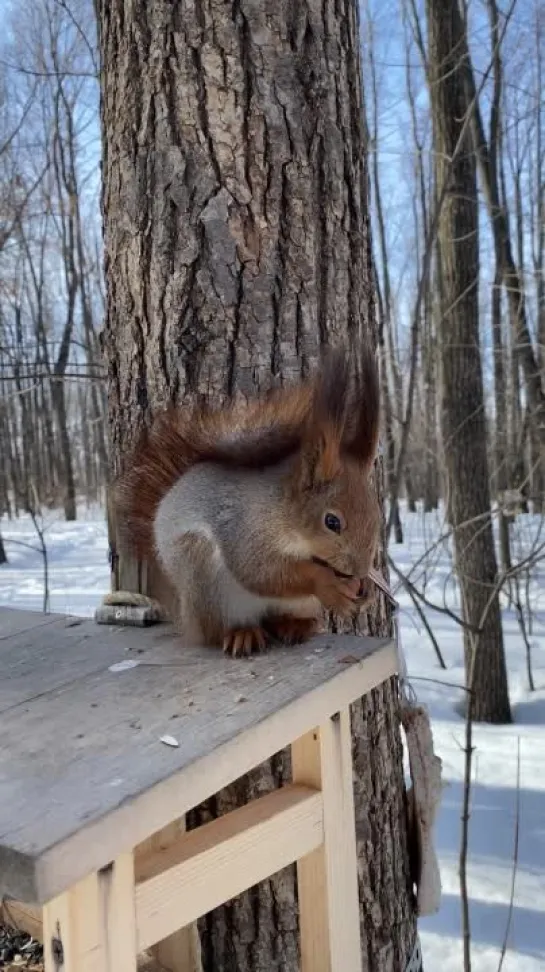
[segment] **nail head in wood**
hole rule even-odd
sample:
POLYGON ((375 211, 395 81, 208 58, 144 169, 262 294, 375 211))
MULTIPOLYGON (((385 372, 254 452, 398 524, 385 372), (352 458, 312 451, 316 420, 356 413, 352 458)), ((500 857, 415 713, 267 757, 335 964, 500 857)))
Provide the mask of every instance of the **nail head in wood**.
POLYGON ((51 941, 51 952, 55 963, 58 968, 64 964, 64 951, 61 939, 57 937, 53 937, 51 941))

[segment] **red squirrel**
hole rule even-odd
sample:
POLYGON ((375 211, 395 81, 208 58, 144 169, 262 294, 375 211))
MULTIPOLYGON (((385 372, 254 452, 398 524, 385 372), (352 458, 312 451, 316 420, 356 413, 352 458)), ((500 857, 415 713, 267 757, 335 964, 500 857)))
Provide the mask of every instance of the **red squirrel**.
POLYGON ((374 353, 364 346, 353 369, 345 352, 329 352, 313 379, 293 388, 281 388, 248 402, 235 402, 218 410, 205 407, 171 409, 158 418, 136 448, 116 489, 118 515, 141 559, 155 558, 177 593, 181 632, 188 642, 217 645, 233 656, 248 655, 275 639, 294 645, 316 634, 323 608, 345 617, 354 616, 368 602, 371 585, 368 577, 378 542, 380 508, 369 477, 377 453, 379 429, 379 385, 374 353))

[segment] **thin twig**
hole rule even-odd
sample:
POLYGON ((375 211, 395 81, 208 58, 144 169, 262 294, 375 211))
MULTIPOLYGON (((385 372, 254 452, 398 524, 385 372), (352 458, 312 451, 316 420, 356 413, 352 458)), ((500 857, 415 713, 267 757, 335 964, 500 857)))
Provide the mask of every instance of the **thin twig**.
MULTIPOLYGON (((469 840, 470 803, 471 795, 471 778, 473 747, 473 717, 474 695, 472 685, 469 685, 467 702, 465 726, 464 767, 464 778, 462 812, 461 816, 462 828, 459 857, 460 894, 461 899, 464 965, 465 972, 470 972, 471 966, 471 940, 468 885, 467 880, 467 864, 469 840)), ((476 653, 474 647, 473 659, 476 653)))
POLYGON ((498 967, 498 972, 501 972, 508 945, 513 916, 516 878, 518 866, 520 826, 520 778, 521 774, 520 769, 521 765, 520 752, 520 735, 517 738, 517 765, 516 788, 515 822, 513 855, 510 896, 508 914, 498 967))
POLYGON ((446 670, 447 666, 445 662, 436 638, 423 610, 418 602, 418 597, 414 587, 404 576, 395 564, 391 558, 389 558, 389 563, 392 568, 401 581, 410 597, 415 608, 424 626, 429 637, 439 662, 441 668, 446 670))
POLYGON ((414 681, 423 681, 457 689, 468 694, 469 690, 465 685, 431 677, 411 675, 408 680, 411 682, 414 681))
POLYGON ((37 504, 37 493, 34 484, 30 484, 29 493, 32 492, 33 496, 32 503, 29 498, 27 509, 40 542, 40 550, 43 560, 43 576, 44 580, 43 593, 43 614, 49 613, 49 604, 50 600, 49 593, 49 569, 47 547, 45 541, 45 530, 42 523, 38 523, 38 517, 36 513, 37 504))
POLYGON ((529 691, 535 691, 535 685, 533 676, 532 659, 532 650, 531 643, 528 636, 522 603, 520 593, 519 578, 515 577, 515 592, 516 592, 514 604, 517 618, 519 626, 525 646, 526 654, 526 662, 529 691))
POLYGON ((431 609, 447 616, 463 629, 475 634, 479 634, 479 629, 472 626, 448 607, 444 605, 437 604, 429 600, 415 585, 407 576, 403 574, 395 564, 390 556, 388 558, 389 565, 397 573, 407 590, 411 589, 415 596, 424 604, 431 609))

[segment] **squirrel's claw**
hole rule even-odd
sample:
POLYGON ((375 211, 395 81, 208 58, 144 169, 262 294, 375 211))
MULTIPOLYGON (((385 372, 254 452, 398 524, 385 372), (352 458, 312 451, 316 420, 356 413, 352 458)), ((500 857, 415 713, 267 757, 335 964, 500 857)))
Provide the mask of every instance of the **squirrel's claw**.
POLYGON ((258 627, 250 627, 252 628, 233 629, 227 632, 223 640, 223 650, 226 655, 230 655, 235 658, 244 656, 249 657, 254 652, 259 652, 265 650, 266 646, 266 637, 264 631, 258 627))

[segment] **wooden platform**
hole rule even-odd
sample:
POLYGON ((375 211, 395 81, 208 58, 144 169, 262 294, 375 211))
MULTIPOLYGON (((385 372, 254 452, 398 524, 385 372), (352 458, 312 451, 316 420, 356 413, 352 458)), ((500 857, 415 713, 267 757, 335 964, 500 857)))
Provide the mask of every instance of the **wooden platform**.
MULTIPOLYGON (((135 947, 139 950, 173 933, 177 915, 185 924, 296 859, 312 860, 314 852, 325 844, 324 765, 331 787, 331 813, 346 818, 348 799, 348 851, 336 851, 337 868, 344 863, 355 874, 348 705, 397 671, 396 651, 391 640, 325 636, 297 648, 275 648, 250 660, 231 660, 217 650, 185 648, 167 626, 145 629, 100 627, 92 621, 0 609, 0 895, 44 906, 46 915, 83 887, 86 911, 101 893, 100 876, 110 872, 108 900, 117 900, 116 873, 123 887, 135 887, 135 947), (183 834, 184 813, 279 750, 293 743, 294 783, 188 835, 183 834), (217 856, 217 848, 228 845, 231 853, 217 856), (232 853, 241 866, 232 874, 232 853), (141 845, 134 865, 133 851, 141 845)), ((300 874, 301 920, 305 921, 304 873, 300 874)), ((307 960, 303 967, 314 970, 327 967, 307 960)))

